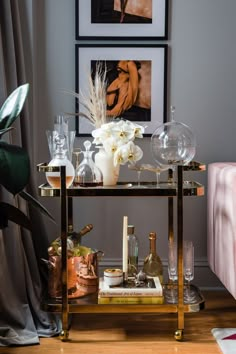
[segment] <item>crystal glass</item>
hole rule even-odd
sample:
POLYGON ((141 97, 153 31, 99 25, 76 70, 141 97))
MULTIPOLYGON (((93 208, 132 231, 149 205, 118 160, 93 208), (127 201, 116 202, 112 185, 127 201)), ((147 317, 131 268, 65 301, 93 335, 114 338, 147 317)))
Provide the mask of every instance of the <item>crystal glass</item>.
POLYGON ((178 274, 177 257, 177 246, 176 242, 172 241, 169 241, 168 248, 168 273, 170 281, 171 282, 170 287, 166 293, 166 299, 168 303, 177 303, 178 299, 178 297, 177 288, 175 284, 178 278, 178 274))
POLYGON ((159 126, 157 128, 154 132, 151 138, 151 149, 152 155, 154 159, 158 164, 163 165, 169 165, 173 170, 176 165, 186 165, 194 158, 196 150, 196 140, 194 135, 190 128, 186 124, 174 121, 174 116, 175 108, 171 106, 171 119, 170 121, 159 126))
POLYGON ((194 301, 194 294, 195 293, 191 292, 190 283, 194 278, 194 247, 192 241, 184 241, 184 253, 183 251, 184 257, 184 277, 187 282, 187 284, 184 295, 184 301, 187 303, 193 303, 194 301))
POLYGON ((72 160, 72 156, 73 148, 75 137, 75 131, 67 131, 60 133, 60 131, 56 130, 47 130, 46 133, 51 160, 54 156, 56 151, 56 139, 59 134, 64 136, 65 138, 63 147, 66 152, 67 157, 71 162, 72 160))
POLYGON ((147 171, 154 172, 156 175, 156 185, 158 188, 160 180, 160 173, 168 169, 168 167, 159 165, 153 166, 155 165, 147 164, 131 164, 127 166, 129 169, 134 170, 137 172, 138 176, 138 188, 146 188, 146 186, 142 185, 141 186, 140 177, 142 171, 147 171))
MULTIPOLYGON (((82 152, 81 148, 74 148, 72 154, 73 157, 74 155, 73 163, 75 170, 75 172, 78 168, 80 163, 80 159, 79 156, 82 152)), ((74 185, 78 184, 78 182, 76 176, 76 174, 74 180, 74 185)))
MULTIPOLYGON (((51 136, 53 140, 52 143, 53 148, 52 151, 53 157, 51 161, 49 162, 48 166, 65 166, 66 168, 66 187, 69 188, 72 184, 74 179, 75 173, 74 167, 70 161, 67 156, 67 151, 64 147, 66 146, 65 141, 66 141, 66 137, 64 134, 60 134, 57 132, 51 136)), ((51 172, 46 172, 46 178, 48 182, 52 188, 60 188, 61 184, 61 179, 60 172, 53 172, 49 171, 51 172)))
POLYGON ((136 171, 137 175, 137 185, 133 186, 133 188, 146 188, 146 186, 142 185, 141 182, 141 172, 145 170, 144 165, 140 164, 135 164, 135 163, 133 164, 129 164, 128 167, 130 169, 136 171))
POLYGON ((90 151, 91 143, 90 141, 86 140, 84 143, 85 151, 82 151, 83 155, 83 159, 82 161, 76 169, 75 174, 75 179, 74 184, 77 185, 84 187, 88 187, 101 186, 103 185, 103 176, 101 171, 95 164, 92 158, 92 153, 93 155, 94 151, 90 151))
POLYGON ((62 115, 57 115, 54 120, 54 130, 58 131, 60 134, 67 133, 69 131, 68 118, 66 116, 62 115))

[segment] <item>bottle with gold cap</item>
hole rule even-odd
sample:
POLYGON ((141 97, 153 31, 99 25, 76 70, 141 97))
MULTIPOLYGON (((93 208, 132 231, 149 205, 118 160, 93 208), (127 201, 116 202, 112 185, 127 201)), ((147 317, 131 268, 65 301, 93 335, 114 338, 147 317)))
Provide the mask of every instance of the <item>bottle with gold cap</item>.
POLYGON ((149 235, 150 247, 150 251, 144 261, 143 270, 147 276, 154 277, 158 276, 162 284, 163 280, 163 267, 162 262, 156 250, 156 233, 154 232, 150 232, 149 235))
POLYGON ((133 277, 138 274, 138 239, 134 232, 135 231, 135 227, 132 225, 128 225, 127 231, 128 243, 128 277, 133 277))
MULTIPOLYGON (((81 241, 81 237, 85 235, 93 229, 93 224, 89 224, 85 226, 78 232, 73 231, 73 226, 71 225, 68 226, 67 249, 69 254, 72 255, 75 250, 80 246, 81 241)), ((55 255, 60 255, 61 253, 61 239, 59 236, 57 239, 53 241, 48 249, 48 254, 52 256, 55 255)))

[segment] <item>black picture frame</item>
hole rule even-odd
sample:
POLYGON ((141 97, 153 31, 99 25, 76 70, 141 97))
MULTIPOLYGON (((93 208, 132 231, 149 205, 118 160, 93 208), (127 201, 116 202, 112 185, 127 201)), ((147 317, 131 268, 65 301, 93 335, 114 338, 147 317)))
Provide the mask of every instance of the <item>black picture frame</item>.
MULTIPOLYGON (((76 26, 75 30, 76 34, 76 40, 135 40, 168 40, 168 10, 169 0, 138 0, 144 2, 145 6, 142 6, 142 11, 146 10, 147 14, 144 14, 136 16, 131 13, 133 9, 129 10, 130 13, 125 13, 123 22, 121 24, 121 11, 114 10, 117 6, 116 2, 121 0, 75 0, 75 22, 76 26), (150 11, 148 8, 148 1, 150 4, 150 11)), ((126 10, 127 12, 129 1, 133 0, 128 0, 126 10)), ((136 12, 140 11, 139 7, 136 12)))
MULTIPOLYGON (((125 61, 134 61, 139 63, 139 80, 138 87, 140 99, 128 110, 123 112, 121 117, 146 126, 145 132, 145 136, 151 136, 154 131, 159 124, 167 121, 167 66, 168 44, 89 44, 81 43, 75 45, 75 90, 77 93, 81 92, 86 95, 88 88, 88 78, 91 73, 91 67, 97 62, 107 62, 110 66, 110 72, 112 75, 112 70, 117 70, 117 64, 120 60, 125 61), (150 86, 150 95, 146 94, 150 86)), ((76 136, 91 136, 91 133, 94 128, 89 120, 79 115, 76 119, 76 136)), ((84 107, 76 100, 76 112, 85 112, 84 107)))

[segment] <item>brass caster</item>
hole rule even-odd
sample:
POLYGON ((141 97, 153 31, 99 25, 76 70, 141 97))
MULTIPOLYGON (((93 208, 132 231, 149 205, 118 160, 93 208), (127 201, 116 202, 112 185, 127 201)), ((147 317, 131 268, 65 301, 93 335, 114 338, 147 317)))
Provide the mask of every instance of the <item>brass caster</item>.
POLYGON ((60 337, 61 341, 65 342, 66 341, 68 340, 69 336, 69 331, 67 330, 62 330, 60 334, 60 337))
POLYGON ((177 341, 182 341, 183 339, 183 329, 178 329, 177 331, 176 329, 174 336, 177 341))

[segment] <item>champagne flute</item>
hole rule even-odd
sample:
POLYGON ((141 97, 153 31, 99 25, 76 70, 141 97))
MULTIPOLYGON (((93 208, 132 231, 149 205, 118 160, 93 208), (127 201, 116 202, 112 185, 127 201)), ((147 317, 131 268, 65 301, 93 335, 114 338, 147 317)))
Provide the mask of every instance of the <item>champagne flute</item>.
POLYGON ((192 292, 191 291, 190 287, 190 283, 194 278, 194 249, 192 241, 184 241, 184 277, 187 282, 186 290, 184 294, 184 301, 187 303, 194 303, 195 301, 194 293, 192 292))
POLYGON ((177 303, 178 298, 177 297, 177 289, 175 286, 175 282, 176 282, 178 278, 177 263, 177 243, 173 241, 169 241, 168 248, 168 272, 169 278, 171 282, 170 289, 171 290, 166 293, 166 299, 168 303, 177 303))

